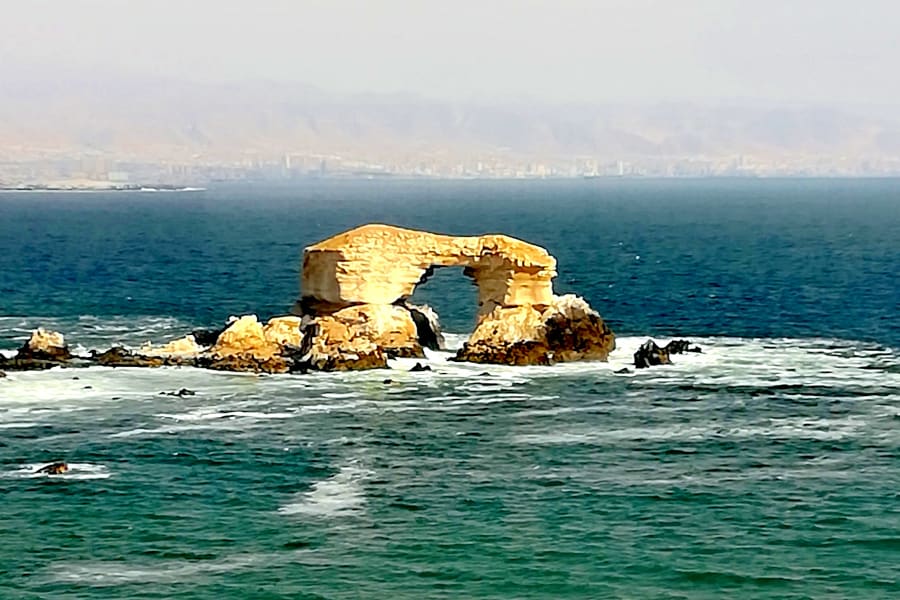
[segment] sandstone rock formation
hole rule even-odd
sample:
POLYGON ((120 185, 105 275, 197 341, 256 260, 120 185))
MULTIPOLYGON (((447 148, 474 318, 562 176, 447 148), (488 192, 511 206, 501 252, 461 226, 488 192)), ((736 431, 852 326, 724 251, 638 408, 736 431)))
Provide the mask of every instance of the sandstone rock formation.
POLYGON ((8 370, 32 370, 45 369, 64 364, 72 358, 71 354, 63 336, 61 333, 38 328, 23 345, 11 359, 0 356, 0 365, 8 370))
POLYGON ((567 295, 553 298, 549 306, 530 305, 495 309, 489 314, 483 317, 469 339, 458 352, 455 360, 483 363, 494 363, 514 365, 549 365, 559 362, 568 362, 582 360, 607 360, 608 355, 615 347, 614 335, 596 312, 583 299, 573 295, 567 295))
POLYGON ((404 356, 420 356, 422 345, 429 345, 428 331, 438 329, 435 316, 427 316, 404 304, 418 285, 426 281, 436 267, 461 266, 478 287, 478 324, 469 341, 455 357, 462 361, 523 365, 582 360, 604 360, 615 346, 613 333, 583 299, 574 296, 554 297, 552 286, 557 261, 542 248, 504 235, 453 237, 383 225, 365 225, 310 246, 304 252, 300 299, 296 309, 324 341, 313 343, 321 364, 329 364, 326 358, 335 354, 360 352, 375 357, 378 348, 404 356), (399 325, 389 330, 379 326, 365 327, 361 323, 381 323, 390 310, 390 320, 399 325), (404 312, 412 315, 415 327, 410 327, 404 312), (334 319, 349 326, 345 329, 334 324, 334 319))
POLYGON ((553 297, 552 280, 556 275, 556 260, 542 248, 504 235, 488 235, 473 237, 454 237, 384 225, 371 224, 359 227, 305 248, 301 280, 301 308, 303 313, 332 312, 338 309, 361 304, 389 305, 410 297, 418 284, 424 282, 436 267, 465 266, 465 273, 474 279, 479 291, 479 312, 484 315, 498 306, 548 305, 553 297))
POLYGON ((220 370, 278 373, 291 371, 294 364, 292 356, 298 349, 302 341, 302 335, 300 331, 301 319, 295 316, 275 317, 264 324, 260 323, 255 314, 232 318, 223 330, 204 332, 197 331, 161 346, 155 346, 149 343, 134 351, 121 347, 114 347, 101 353, 93 352, 89 360, 103 366, 127 367, 194 366, 220 370), (198 337, 206 343, 200 344, 198 337))
POLYGON ((301 359, 311 368, 318 370, 341 370, 361 368, 386 367, 388 356, 423 357, 422 347, 418 344, 416 326, 409 311, 401 307, 393 305, 364 305, 347 307, 329 314, 307 319, 303 331, 307 338, 308 352, 301 359))
POLYGON ((63 362, 71 358, 71 354, 63 336, 61 333, 46 330, 42 328, 33 331, 29 339, 18 352, 17 358, 28 359, 46 360, 63 362))
POLYGON ((299 349, 302 342, 302 337, 300 331, 301 319, 294 316, 272 318, 264 326, 255 315, 247 315, 233 320, 230 324, 218 337, 214 345, 205 351, 198 364, 211 369, 279 373, 290 372, 293 363, 289 355, 299 349))
POLYGON ((150 343, 145 344, 139 349, 139 353, 144 356, 151 357, 176 357, 189 359, 197 357, 204 349, 197 341, 192 333, 184 337, 174 340, 162 346, 155 347, 150 343))

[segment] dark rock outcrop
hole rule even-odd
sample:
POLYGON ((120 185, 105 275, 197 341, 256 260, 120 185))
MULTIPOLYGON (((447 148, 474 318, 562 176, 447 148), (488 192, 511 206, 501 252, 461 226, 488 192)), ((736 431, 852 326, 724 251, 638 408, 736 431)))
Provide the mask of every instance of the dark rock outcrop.
POLYGON ((385 353, 387 357, 392 359, 401 358, 415 358, 419 359, 426 358, 422 347, 417 345, 415 346, 411 346, 395 348, 386 348, 385 353))
POLYGON ((221 334, 225 331, 226 327, 215 329, 197 329, 192 331, 191 334, 199 346, 205 347, 209 347, 215 344, 221 334))
POLYGON ((701 348, 694 346, 692 348, 690 340, 672 340, 664 347, 660 347, 654 340, 650 339, 643 343, 634 354, 634 364, 636 368, 645 368, 662 365, 671 364, 670 356, 674 354, 681 354, 686 352, 697 353, 701 353, 701 348))
POLYGON ((480 363, 485 364, 503 364, 517 366, 535 365, 540 366, 548 366, 552 364, 553 353, 546 343, 533 341, 520 341, 500 346, 496 346, 489 344, 473 344, 465 343, 456 356, 448 359, 452 361, 480 363))
POLYGON ((247 353, 222 356, 202 357, 195 361, 195 366, 213 370, 226 371, 275 374, 280 373, 289 373, 292 369, 293 363, 285 357, 277 355, 265 357, 258 357, 247 353))
POLYGON ((445 348, 445 341, 441 329, 437 315, 429 306, 418 306, 403 304, 408 309, 416 327, 418 342, 423 348, 427 348, 431 350, 440 350, 445 348))
POLYGON ((60 366, 64 366, 67 363, 54 360, 49 360, 33 358, 21 358, 17 355, 12 358, 5 358, 0 355, 0 367, 8 371, 22 371, 45 370, 60 366))
POLYGON ((186 388, 182 388, 177 391, 171 392, 161 392, 161 395, 165 395, 179 397, 193 396, 197 393, 193 391, 186 388))
POLYGON ((351 370, 384 369, 389 368, 387 363, 388 357, 387 353, 380 348, 375 348, 368 352, 344 353, 317 357, 315 363, 300 362, 295 364, 293 368, 294 372, 311 370, 324 371, 342 371, 351 370))
POLYGON ((61 462, 54 462, 39 468, 34 472, 37 474, 46 474, 53 475, 62 474, 68 471, 69 467, 67 463, 59 461, 61 462))
POLYGON ((691 346, 691 342, 688 340, 672 340, 667 344, 665 348, 670 355, 686 353, 701 353, 702 351, 698 346, 691 346))
POLYGON ((98 365, 102 366, 117 367, 160 367, 167 364, 167 359, 160 356, 145 356, 136 354, 129 350, 119 346, 115 346, 101 353, 92 352, 91 356, 91 360, 98 365))
POLYGON ((655 341, 651 339, 642 344, 634 354, 634 365, 638 369, 667 364, 670 364, 669 354, 665 349, 658 346, 655 341))

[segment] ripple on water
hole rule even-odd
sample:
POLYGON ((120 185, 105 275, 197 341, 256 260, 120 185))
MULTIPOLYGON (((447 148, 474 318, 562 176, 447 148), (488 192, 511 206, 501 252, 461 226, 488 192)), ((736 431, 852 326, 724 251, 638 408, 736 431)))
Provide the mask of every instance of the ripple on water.
POLYGON ((297 560, 307 552, 304 550, 294 550, 287 552, 242 553, 229 555, 216 559, 194 560, 163 560, 145 564, 116 561, 70 561, 50 566, 46 571, 46 578, 50 581, 97 587, 106 587, 146 583, 160 583, 171 584, 184 583, 207 576, 283 565, 297 560))

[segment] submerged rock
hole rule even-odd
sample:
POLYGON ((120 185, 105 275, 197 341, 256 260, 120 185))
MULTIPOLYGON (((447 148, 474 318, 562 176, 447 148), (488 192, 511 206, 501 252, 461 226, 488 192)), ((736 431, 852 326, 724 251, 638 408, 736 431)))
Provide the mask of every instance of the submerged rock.
POLYGON ((186 388, 182 388, 177 391, 173 392, 163 392, 160 394, 165 395, 179 397, 193 396, 197 394, 193 391, 186 388))
POLYGON ((427 365, 422 365, 421 363, 417 362, 410 370, 410 372, 419 372, 432 371, 432 370, 431 366, 427 365))
POLYGON ((8 371, 23 371, 46 370, 56 367, 63 366, 67 363, 56 361, 14 357, 12 358, 6 358, 0 357, 0 367, 8 371))
POLYGON ((48 464, 35 470, 35 473, 40 474, 49 474, 51 475, 62 474, 68 471, 69 467, 67 463, 61 461, 48 464))
POLYGON ((289 373, 293 364, 282 356, 257 357, 252 354, 245 353, 227 356, 204 356, 197 360, 196 366, 213 370, 240 372, 261 373, 275 374, 280 373, 289 373))

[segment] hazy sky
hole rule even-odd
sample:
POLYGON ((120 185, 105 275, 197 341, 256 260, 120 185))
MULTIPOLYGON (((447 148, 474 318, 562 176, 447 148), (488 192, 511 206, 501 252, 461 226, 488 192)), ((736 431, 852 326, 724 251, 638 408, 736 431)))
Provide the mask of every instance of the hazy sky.
POLYGON ((333 91, 415 92, 438 98, 483 99, 526 97, 556 101, 681 100, 751 99, 784 103, 900 105, 900 1, 896 0, 479 0, 416 1, 390 0, 351 1, 335 0, 0 0, 0 71, 10 74, 88 71, 102 77, 118 74, 163 76, 206 81, 260 79, 305 82, 333 91))

